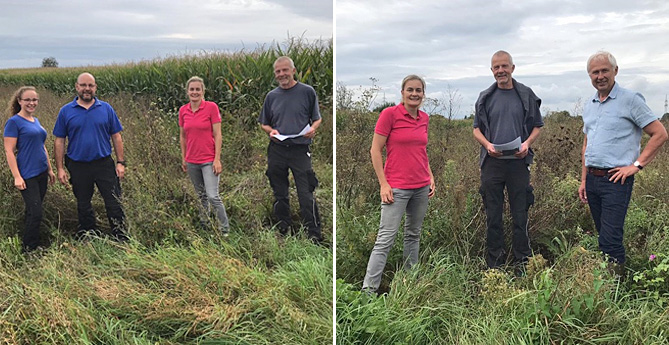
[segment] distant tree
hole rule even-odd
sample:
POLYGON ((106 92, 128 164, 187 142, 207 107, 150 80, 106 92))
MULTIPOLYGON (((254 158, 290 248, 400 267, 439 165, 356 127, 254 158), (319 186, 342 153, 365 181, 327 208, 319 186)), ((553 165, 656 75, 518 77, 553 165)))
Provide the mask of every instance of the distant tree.
POLYGON ((360 86, 357 88, 359 95, 355 97, 356 92, 352 89, 351 89, 341 82, 337 82, 336 108, 339 110, 352 110, 356 111, 367 112, 371 110, 378 93, 381 88, 375 83, 379 80, 370 76, 371 86, 367 87, 360 86))
POLYGON ((336 110, 342 110, 351 109, 353 106, 353 91, 346 87, 346 85, 341 82, 337 82, 336 87, 337 94, 336 95, 336 110))
POLYGON ((662 117, 661 119, 662 121, 666 121, 669 120, 669 113, 665 113, 662 117))
POLYGON ((386 108, 391 107, 397 105, 395 102, 390 101, 386 101, 374 107, 372 111, 375 113, 379 113, 386 108))
POLYGON ((54 67, 54 68, 58 67, 58 63, 55 57, 47 57, 42 60, 42 67, 54 67))

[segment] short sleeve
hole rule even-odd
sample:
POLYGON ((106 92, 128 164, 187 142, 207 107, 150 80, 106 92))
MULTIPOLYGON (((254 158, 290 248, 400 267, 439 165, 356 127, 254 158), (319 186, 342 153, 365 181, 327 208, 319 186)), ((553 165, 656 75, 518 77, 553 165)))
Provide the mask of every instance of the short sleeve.
POLYGON ((64 112, 65 107, 63 107, 59 112, 59 113, 56 120, 53 131, 53 135, 58 138, 63 138, 67 137, 66 118, 65 110, 64 112))
POLYGON ((258 121, 260 124, 265 125, 271 125, 270 121, 271 111, 271 93, 270 91, 265 98, 262 109, 259 116, 258 121))
POLYGON ((313 105, 311 113, 311 120, 314 121, 321 119, 321 116, 319 108, 318 99, 317 95, 314 89, 312 87, 311 90, 313 101, 313 105))
POLYGON ((112 135, 120 132, 124 129, 123 128, 117 115, 115 111, 111 105, 108 105, 108 109, 110 120, 111 129, 110 134, 112 135))
POLYGON ((387 137, 390 133, 392 128, 393 118, 393 111, 394 107, 390 107, 383 110, 380 114, 376 124, 375 131, 376 134, 382 135, 387 137))
POLYGON ((635 93, 632 100, 631 109, 631 116, 636 125, 641 128, 645 127, 652 122, 658 119, 652 112, 646 103, 644 97, 639 93, 635 93))
POLYGON ((218 105, 214 102, 209 102, 210 107, 210 111, 209 112, 210 116, 210 120, 212 124, 216 123, 220 123, 222 122, 220 112, 218 105))
POLYGON ((10 118, 7 122, 4 128, 4 137, 9 137, 18 138, 18 127, 16 123, 10 118))

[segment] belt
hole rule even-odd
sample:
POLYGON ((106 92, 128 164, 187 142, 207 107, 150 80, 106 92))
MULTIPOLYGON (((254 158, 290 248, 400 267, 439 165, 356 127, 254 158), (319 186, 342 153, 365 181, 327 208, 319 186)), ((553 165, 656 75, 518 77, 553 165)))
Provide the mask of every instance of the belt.
POLYGON ((587 167, 587 173, 600 177, 608 176, 612 175, 608 171, 612 168, 604 169, 597 168, 591 167, 587 167))

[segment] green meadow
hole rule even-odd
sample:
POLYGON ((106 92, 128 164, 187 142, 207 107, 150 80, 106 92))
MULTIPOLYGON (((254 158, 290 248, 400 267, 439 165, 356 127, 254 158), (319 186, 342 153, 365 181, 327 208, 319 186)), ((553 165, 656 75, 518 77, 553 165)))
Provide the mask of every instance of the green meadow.
MULTIPOLYGON (((531 174, 536 200, 530 211, 530 237, 534 253, 524 277, 515 277, 513 270, 486 270, 484 261, 485 241, 485 215, 479 193, 480 175, 478 166, 479 146, 472 136, 472 120, 450 120, 439 115, 430 117, 428 154, 436 182, 436 195, 430 201, 421 236, 421 257, 418 267, 408 272, 402 269, 402 229, 390 253, 379 295, 360 292, 368 258, 374 244, 379 222, 380 207, 379 188, 368 153, 378 113, 337 109, 337 172, 336 338, 338 344, 667 344, 669 340, 669 200, 669 150, 665 146, 649 166, 636 176, 634 190, 625 225, 625 242, 628 257, 626 279, 621 282, 610 274, 598 249, 596 233, 587 205, 580 204, 577 192, 580 182, 580 155, 583 139, 581 119, 564 112, 552 112, 545 119, 546 124, 534 147, 536 155, 531 174)), ((505 212, 506 238, 510 243, 510 218, 507 204, 505 212)))
MULTIPOLYGON (((44 203, 43 240, 49 247, 29 254, 21 254, 19 234, 23 226, 23 202, 5 162, 0 174, 0 343, 9 344, 322 344, 332 343, 333 287, 332 219, 333 181, 333 113, 332 96, 333 50, 331 41, 307 43, 297 40, 249 51, 176 57, 123 65, 7 70, 0 70, 0 103, 5 104, 18 85, 37 86, 41 101, 36 114, 49 134, 46 144, 53 158, 53 138, 51 132, 60 107, 73 99, 76 76, 85 71, 95 74, 99 98, 113 105, 124 127, 123 136, 128 167, 122 184, 124 205, 132 240, 123 246, 104 238, 80 242, 72 238, 77 225, 76 202, 70 189, 59 184, 49 187, 44 203), (303 233, 283 238, 273 227, 272 213, 273 195, 265 174, 267 137, 256 122, 265 94, 275 86, 271 65, 279 55, 289 55, 297 62, 297 79, 313 86, 318 92, 323 122, 312 145, 313 165, 321 185, 315 191, 321 213, 326 246, 313 246, 303 233), (223 139, 220 191, 231 222, 231 237, 221 238, 215 229, 199 229, 195 195, 189 178, 181 171, 177 118, 178 107, 188 101, 183 84, 194 74, 204 78, 207 88, 205 99, 218 103, 221 110, 223 139)), ((98 194, 92 200, 102 230, 109 230, 102 201, 98 194)), ((292 187, 291 202, 294 221, 299 224, 299 210, 295 191, 292 187)))

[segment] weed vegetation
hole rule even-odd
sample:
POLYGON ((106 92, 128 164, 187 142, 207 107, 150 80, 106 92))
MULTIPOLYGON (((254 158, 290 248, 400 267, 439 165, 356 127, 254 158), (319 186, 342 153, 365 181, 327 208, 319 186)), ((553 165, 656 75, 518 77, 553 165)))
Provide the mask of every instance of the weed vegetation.
MULTIPOLYGON (((326 248, 332 241, 332 44, 299 45, 291 40, 286 46, 228 55, 184 57, 129 65, 64 69, 0 71, 0 104, 4 104, 19 85, 36 84, 41 99, 36 115, 49 133, 46 144, 53 156, 53 126, 60 107, 73 99, 76 76, 83 71, 91 71, 97 78, 99 97, 114 106, 124 127, 123 136, 128 167, 122 184, 124 204, 132 242, 121 245, 101 237, 82 242, 72 239, 77 224, 76 203, 70 188, 57 184, 49 187, 44 203, 43 240, 47 248, 22 255, 19 234, 23 227, 23 202, 5 162, 0 172, 0 343, 13 344, 323 344, 332 342, 332 251, 326 248), (265 174, 267 137, 255 122, 265 93, 272 89, 272 64, 275 56, 288 54, 297 62, 300 77, 319 91, 323 121, 312 147, 314 168, 321 184, 315 194, 320 207, 326 246, 314 246, 303 234, 282 238, 272 226, 272 192, 265 174), (221 238, 215 229, 198 229, 197 199, 187 175, 181 171, 176 108, 187 101, 183 83, 193 74, 203 77, 207 86, 206 99, 216 101, 222 109, 223 161, 220 189, 231 223, 231 237, 221 238)), ((109 231, 102 199, 96 193, 93 203, 102 231, 109 231)), ((295 223, 299 224, 298 200, 292 187, 291 201, 295 223)))
MULTIPOLYGON (((530 236, 534 253, 524 277, 515 277, 512 267, 505 270, 486 270, 484 261, 485 239, 485 215, 479 193, 480 174, 478 166, 479 147, 472 135, 472 120, 452 120, 439 116, 430 117, 428 153, 436 181, 436 195, 430 202, 422 233, 420 265, 409 272, 402 270, 402 229, 390 253, 380 293, 369 295, 360 291, 368 259, 376 238, 380 209, 378 185, 368 154, 378 113, 351 110, 337 110, 337 263, 336 302, 337 344, 669 344, 667 303, 669 299, 669 194, 666 184, 669 179, 669 162, 667 148, 663 148, 651 165, 637 175, 625 227, 625 242, 628 257, 626 279, 622 281, 612 276, 598 250, 596 232, 587 207, 578 200, 577 190, 580 183, 580 155, 583 138, 581 118, 567 116, 562 112, 549 114, 545 119, 546 124, 534 148, 536 155, 531 174, 537 202, 530 210, 530 236)), ((505 212, 506 229, 511 228, 508 208, 505 212)))

